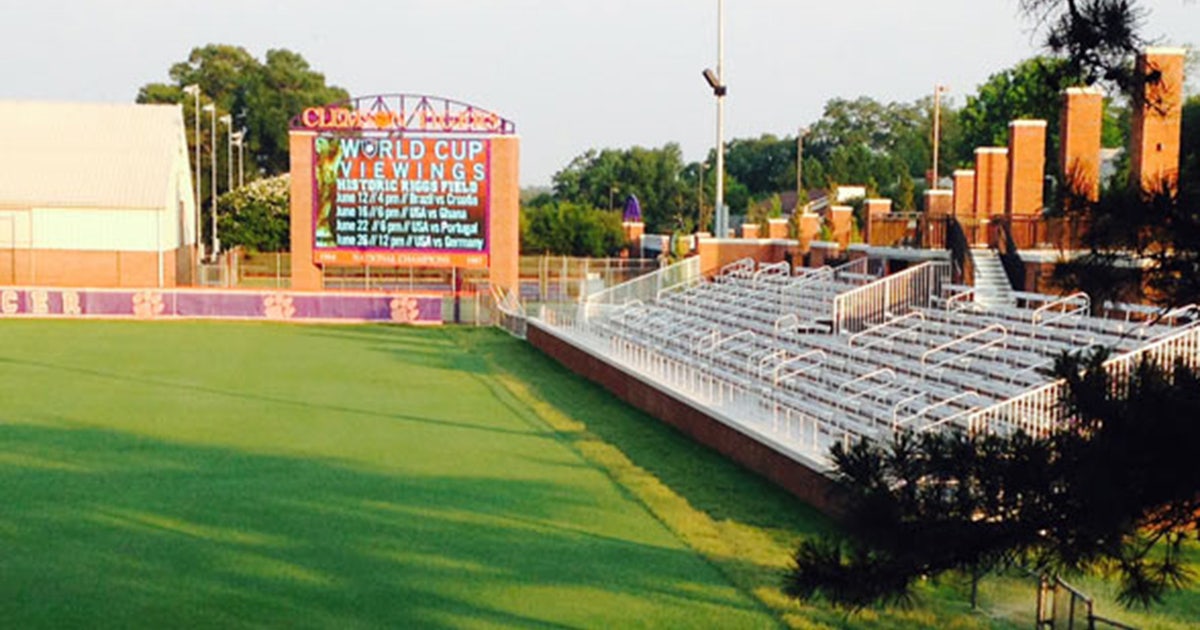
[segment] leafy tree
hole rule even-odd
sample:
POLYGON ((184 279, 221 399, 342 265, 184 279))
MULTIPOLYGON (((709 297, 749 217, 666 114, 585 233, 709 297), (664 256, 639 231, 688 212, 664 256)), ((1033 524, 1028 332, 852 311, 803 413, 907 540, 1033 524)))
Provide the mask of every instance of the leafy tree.
POLYGON ((745 223, 755 224, 759 226, 760 234, 764 236, 768 233, 769 227, 769 219, 782 217, 782 201, 779 194, 772 194, 763 200, 752 204, 749 208, 746 216, 745 223))
POLYGON ((556 173, 552 178, 555 200, 599 208, 614 207, 628 195, 635 194, 641 202, 647 231, 670 231, 689 208, 694 208, 694 188, 689 189, 680 175, 683 169, 682 154, 678 144, 670 143, 659 149, 645 148, 590 150, 572 160, 568 166, 556 173))
POLYGON ((603 257, 615 255, 626 245, 619 211, 600 210, 587 205, 561 201, 541 206, 523 208, 521 215, 521 252, 528 254, 548 254, 574 256, 603 257))
POLYGON ((288 251, 290 244, 290 174, 257 180, 218 197, 218 223, 221 240, 226 247, 240 246, 252 251, 265 252, 288 251))
POLYGON ((1009 122, 1016 119, 1041 119, 1047 122, 1046 164, 1048 172, 1057 174, 1057 150, 1060 134, 1059 129, 1063 90, 1080 84, 1079 79, 1065 73, 1066 61, 1047 57, 1035 57, 1019 63, 1015 66, 992 75, 979 87, 976 94, 968 96, 964 106, 958 115, 961 128, 961 137, 953 150, 960 164, 971 164, 975 148, 989 146, 1007 146, 1009 122))
POLYGON ((1064 61, 1063 72, 1090 85, 1101 82, 1116 86, 1123 92, 1132 93, 1144 78, 1136 76, 1129 60, 1148 43, 1138 32, 1146 13, 1137 0, 1020 0, 1021 11, 1042 31, 1045 46, 1064 61))
POLYGON ((1046 438, 953 432, 901 433, 887 446, 865 441, 833 451, 836 475, 845 492, 845 522, 852 537, 827 536, 802 543, 784 585, 788 595, 801 598, 823 597, 839 605, 856 608, 883 601, 903 600, 917 578, 962 570, 974 579, 999 566, 1018 563, 1031 568, 1076 571, 1113 567, 1122 580, 1120 598, 1126 605, 1149 605, 1189 580, 1182 546, 1200 524, 1200 470, 1193 465, 1200 434, 1200 375, 1181 364, 1167 370, 1146 361, 1123 386, 1116 386, 1102 367, 1103 351, 1083 359, 1063 357, 1057 371, 1068 380, 1067 406, 1077 419, 1046 438))
POLYGON ((1200 95, 1194 95, 1185 101, 1182 110, 1181 157, 1180 171, 1182 180, 1194 182, 1200 181, 1200 95))
MULTIPOLYGON (((327 85, 323 75, 314 71, 299 54, 286 50, 269 50, 261 63, 242 47, 220 44, 210 44, 192 50, 187 60, 170 66, 168 83, 149 83, 138 89, 138 103, 183 103, 189 119, 194 100, 183 96, 182 87, 192 84, 199 84, 205 100, 215 104, 219 115, 228 113, 233 117, 234 127, 246 129, 245 153, 258 168, 247 169, 251 180, 260 172, 266 177, 281 173, 289 168, 287 137, 289 120, 307 107, 348 99, 348 94, 341 88, 327 85)), ((202 134, 203 149, 207 154, 209 134, 202 134)), ((225 160, 225 152, 217 150, 218 162, 225 160)))
MULTIPOLYGON (((930 165, 932 152, 932 97, 927 97, 911 103, 881 103, 865 96, 852 101, 836 98, 827 102, 822 117, 812 125, 805 143, 805 155, 817 158, 830 164, 838 148, 856 151, 865 149, 868 153, 885 156, 880 164, 890 164, 890 157, 898 157, 913 176, 920 177, 930 165)), ((944 125, 955 125, 952 108, 945 107, 942 112, 944 125)), ((829 176, 840 181, 862 183, 866 179, 856 180, 839 179, 830 169, 829 176)), ((890 178, 876 177, 881 184, 890 178)))
POLYGON ((797 149, 795 137, 778 138, 770 134, 765 134, 755 139, 734 139, 727 144, 725 163, 727 172, 744 186, 751 197, 760 198, 785 190, 795 190, 796 160, 797 149))

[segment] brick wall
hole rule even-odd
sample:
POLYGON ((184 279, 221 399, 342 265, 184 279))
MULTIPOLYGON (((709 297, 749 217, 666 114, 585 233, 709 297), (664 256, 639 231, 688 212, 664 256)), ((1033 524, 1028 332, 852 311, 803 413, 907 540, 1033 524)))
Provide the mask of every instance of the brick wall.
POLYGON ((618 398, 669 425, 694 440, 709 447, 750 470, 773 482, 824 513, 836 517, 838 513, 833 481, 812 467, 779 452, 697 407, 674 396, 608 362, 573 345, 562 338, 541 328, 535 321, 528 326, 528 342, 572 371, 602 386, 618 398))

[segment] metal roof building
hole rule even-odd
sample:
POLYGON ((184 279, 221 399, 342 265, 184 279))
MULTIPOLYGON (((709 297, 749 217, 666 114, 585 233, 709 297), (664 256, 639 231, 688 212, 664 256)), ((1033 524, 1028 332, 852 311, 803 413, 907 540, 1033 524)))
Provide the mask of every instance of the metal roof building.
POLYGON ((0 284, 51 286, 168 286, 191 283, 195 224, 195 205, 182 110, 179 105, 153 105, 0 101, 0 284))

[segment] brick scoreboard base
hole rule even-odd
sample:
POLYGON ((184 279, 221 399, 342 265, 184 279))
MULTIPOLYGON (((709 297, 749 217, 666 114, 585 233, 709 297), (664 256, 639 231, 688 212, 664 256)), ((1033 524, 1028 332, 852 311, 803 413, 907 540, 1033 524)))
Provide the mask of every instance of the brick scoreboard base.
POLYGON ((836 517, 838 513, 834 482, 816 469, 815 463, 800 461, 773 448, 759 439, 742 431, 716 415, 646 381, 618 366, 579 347, 536 322, 528 323, 527 340, 536 348, 574 372, 600 385, 625 402, 666 423, 700 443, 707 446, 776 484, 825 514, 836 517))

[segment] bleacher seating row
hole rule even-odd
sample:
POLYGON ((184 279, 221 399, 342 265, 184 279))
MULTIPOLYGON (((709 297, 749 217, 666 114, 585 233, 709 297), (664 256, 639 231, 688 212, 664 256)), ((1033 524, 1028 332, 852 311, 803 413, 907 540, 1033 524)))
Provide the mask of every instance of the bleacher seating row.
POLYGON ((880 279, 867 273, 865 266, 792 270, 785 264, 757 266, 748 259, 726 267, 713 279, 661 294, 651 302, 631 301, 587 322, 576 331, 617 358, 653 357, 656 366, 672 366, 673 385, 696 397, 710 396, 714 384, 730 397, 708 401, 715 406, 725 405, 747 422, 820 457, 832 441, 884 437, 899 429, 926 430, 943 426, 962 426, 967 415, 1051 382, 1051 369, 1058 355, 1102 346, 1119 355, 1180 330, 1181 322, 1090 317, 1086 296, 1055 297, 1020 294, 1016 304, 985 308, 971 300, 971 287, 943 285, 940 292, 861 330, 832 333, 833 298, 880 279))

